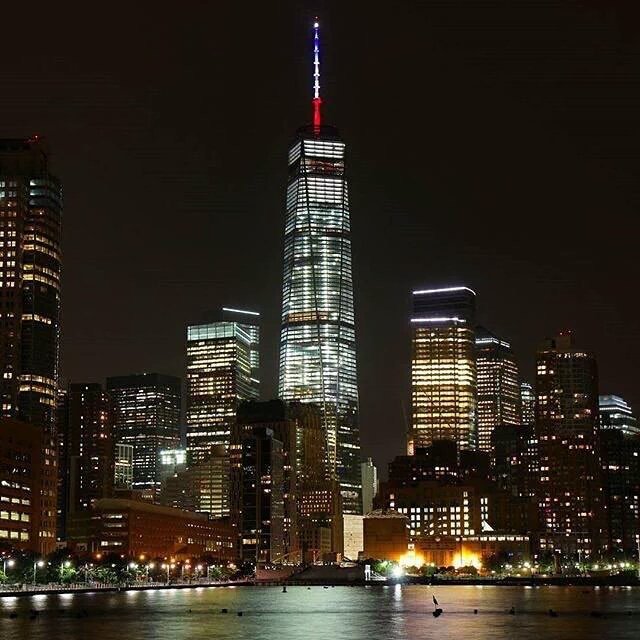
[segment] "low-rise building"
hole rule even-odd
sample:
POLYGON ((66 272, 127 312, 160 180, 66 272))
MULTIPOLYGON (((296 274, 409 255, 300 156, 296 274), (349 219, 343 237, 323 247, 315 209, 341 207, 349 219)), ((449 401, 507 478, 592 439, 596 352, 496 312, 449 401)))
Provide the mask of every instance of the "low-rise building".
POLYGON ((377 509, 363 517, 363 557, 391 561, 400 562, 407 553, 409 540, 409 522, 407 517, 397 511, 389 509, 377 509))
POLYGON ((96 501, 90 513, 81 514, 70 523, 68 541, 72 547, 103 553, 116 553, 129 557, 165 558, 172 557, 179 559, 208 556, 221 563, 236 561, 236 546, 237 534, 229 519, 209 519, 206 515, 194 513, 137 500, 108 498, 96 501))
POLYGON ((7 544, 14 548, 41 552, 40 539, 40 522, 41 506, 43 445, 42 428, 13 419, 3 417, 0 421, 0 544, 7 544))

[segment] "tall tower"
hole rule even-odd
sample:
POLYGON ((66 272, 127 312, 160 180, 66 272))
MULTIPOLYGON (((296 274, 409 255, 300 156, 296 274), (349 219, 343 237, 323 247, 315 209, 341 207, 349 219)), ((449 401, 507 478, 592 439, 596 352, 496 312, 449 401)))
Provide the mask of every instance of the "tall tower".
POLYGON ((49 154, 42 140, 36 136, 28 139, 0 139, 0 416, 16 418, 34 424, 43 429, 43 446, 42 511, 38 548, 41 553, 49 553, 55 546, 57 477, 56 460, 56 427, 60 324, 60 299, 62 187, 49 170, 49 154))
POLYGON ((520 391, 518 377, 518 368, 510 344, 482 327, 476 327, 477 404, 477 443, 480 450, 491 452, 491 434, 498 425, 517 425, 521 424, 520 413, 520 391))
POLYGON ((178 377, 154 373, 141 373, 107 378, 107 389, 111 397, 113 417, 115 442, 121 445, 133 445, 133 466, 132 489, 144 491, 151 498, 161 485, 160 468, 160 451, 177 447, 180 443, 181 381, 178 377))
POLYGON ((476 445, 475 417, 476 399, 475 310, 475 292, 467 287, 462 286, 413 291, 411 388, 412 394, 412 425, 407 448, 410 455, 414 454, 416 448, 431 445, 434 440, 449 439, 455 441, 459 449, 474 449, 476 445))
POLYGON ((314 28, 313 123, 299 129, 289 149, 284 250, 283 294, 279 378, 279 395, 284 401, 296 400, 318 404, 322 408, 330 466, 339 482, 345 513, 361 513, 360 444, 358 421, 358 401, 350 223, 347 181, 345 171, 345 145, 335 128, 322 123, 320 88, 319 24, 315 21, 314 28))
POLYGON ((202 463, 212 456, 217 445, 230 446, 231 425, 235 423, 236 411, 241 400, 257 400, 259 396, 259 381, 257 377, 257 369, 259 362, 259 313, 223 308, 220 321, 201 324, 189 325, 187 331, 187 429, 186 438, 190 464, 202 463))
POLYGON ((538 497, 544 532, 541 538, 541 547, 567 553, 583 553, 583 558, 598 552, 601 541, 602 514, 601 487, 599 474, 598 429, 598 379, 595 357, 573 347, 570 333, 564 333, 546 342, 538 349, 536 367, 536 433, 539 447, 540 479, 538 497))

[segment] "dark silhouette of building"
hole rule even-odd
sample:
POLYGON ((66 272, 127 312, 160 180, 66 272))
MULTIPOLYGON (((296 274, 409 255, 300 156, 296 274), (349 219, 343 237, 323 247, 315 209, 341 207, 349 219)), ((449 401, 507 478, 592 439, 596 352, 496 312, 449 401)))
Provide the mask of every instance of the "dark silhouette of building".
POLYGON ((176 448, 180 442, 181 390, 181 380, 177 377, 155 373, 144 373, 121 376, 107 377, 107 389, 111 398, 113 414, 114 437, 118 443, 133 446, 133 470, 132 489, 149 492, 153 496, 160 487, 161 481, 159 467, 161 450, 176 448))
MULTIPOLYGON (((115 448, 111 407, 108 394, 99 383, 74 383, 69 385, 62 409, 61 426, 64 442, 64 457, 61 461, 61 486, 62 494, 60 502, 66 505, 68 522, 70 514, 88 510, 97 500, 112 496, 114 485, 114 462, 115 448)), ((65 536, 66 531, 60 531, 61 537, 65 536)))
POLYGON ((633 556, 637 551, 640 528, 640 437, 626 434, 620 429, 609 428, 600 430, 600 449, 602 473, 604 528, 603 552, 612 559, 626 559, 633 556))
POLYGON ((42 451, 44 433, 41 427, 9 418, 0 418, 0 546, 8 545, 13 548, 28 550, 38 553, 42 552, 40 529, 42 507, 41 503, 43 462, 42 451))
POLYGON ((534 497, 537 492, 539 477, 538 448, 533 425, 516 426, 512 425, 500 425, 494 429, 491 439, 491 457, 494 476, 499 486, 515 496, 523 497, 525 496, 534 497))
POLYGON ((598 379, 595 357, 573 346, 571 334, 567 332, 545 342, 537 353, 536 372, 536 433, 539 447, 540 475, 538 496, 543 530, 541 548, 565 553, 572 553, 584 559, 600 549, 602 526, 600 518, 602 508, 599 453, 598 448, 598 379))
POLYGON ((49 552, 55 547, 57 478, 56 459, 56 400, 58 376, 60 322, 60 275, 61 265, 60 242, 62 199, 60 182, 49 171, 49 153, 42 140, 35 136, 28 139, 0 139, 0 298, 2 338, 0 342, 0 415, 15 418, 37 425, 43 429, 43 445, 42 510, 39 535, 41 552, 49 552))
POLYGON ((259 565, 281 561, 284 554, 284 512, 283 443, 276 438, 272 429, 250 425, 234 425, 230 450, 231 463, 232 509, 232 519, 237 528, 239 540, 238 548, 241 561, 259 565))

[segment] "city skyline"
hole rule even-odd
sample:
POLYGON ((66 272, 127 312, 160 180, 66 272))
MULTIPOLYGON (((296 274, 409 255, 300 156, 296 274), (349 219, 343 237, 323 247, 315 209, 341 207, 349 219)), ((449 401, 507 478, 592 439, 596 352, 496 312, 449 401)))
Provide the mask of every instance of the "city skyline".
MULTIPOLYGON (((640 395, 629 373, 640 348, 631 322, 635 303, 624 295, 638 269, 629 259, 633 233, 625 234, 601 275, 591 263, 596 224, 579 227, 572 242, 563 242, 578 215, 593 221, 605 209, 613 230, 636 208, 636 195, 624 177, 635 173, 634 159, 625 153, 637 142, 637 125, 625 120, 628 142, 604 140, 601 134, 619 100, 636 99, 613 80, 616 94, 597 111, 589 106, 609 95, 610 85, 597 82, 589 94, 577 80, 564 89, 538 84, 536 72, 520 73, 531 55, 523 45, 514 53, 519 72, 498 60, 506 45, 495 37, 505 26, 520 25, 528 16, 514 10, 484 18, 483 37, 493 38, 495 50, 488 63, 481 57, 485 41, 465 36, 445 9, 418 12, 428 29, 420 39, 404 8, 392 17, 389 31, 382 28, 383 17, 330 8, 322 13, 329 32, 327 93, 329 118, 344 131, 351 157, 356 314, 362 326, 358 340, 363 451, 381 463, 404 449, 402 402, 408 403, 408 293, 416 287, 467 282, 482 299, 479 322, 510 340, 524 378, 533 383, 533 360, 538 342, 562 328, 571 326, 581 343, 599 358, 602 394, 619 394, 636 409, 640 395), (529 229, 541 232, 556 219, 552 244, 522 239, 529 229), (430 99, 410 82, 423 64, 428 65, 430 99), (605 178, 598 171, 594 152, 603 144, 610 167, 605 178), (497 151, 487 151, 490 170, 478 166, 479 151, 492 137, 497 151), (371 50, 363 33, 380 32, 384 46, 371 50), (458 244, 448 239, 459 219, 467 225, 458 244), (524 202, 517 191, 527 192, 535 174, 534 202, 524 202), (488 179, 495 173, 505 175, 506 189, 488 179), (361 109, 373 84, 384 87, 361 109), (392 103, 399 95, 406 113, 403 119, 392 103), (385 157, 407 158, 401 171, 385 157), (477 107, 467 107, 465 99, 478 92, 477 107), (400 25, 409 30, 400 42, 394 32, 400 25), (497 252, 489 228, 503 241, 497 252), (393 135, 385 124, 390 116, 397 124, 393 135), (516 130, 522 137, 517 146, 508 140, 516 130), (518 159, 516 171, 501 156, 518 159), (416 154, 428 139, 430 153, 416 154), (533 139, 545 130, 544 145, 533 139), (427 133, 415 132, 420 119, 427 133), (469 56, 475 65, 463 70, 469 56)), ((151 86, 159 81, 163 97, 184 86, 160 79, 153 63, 142 57, 129 69, 132 54, 139 50, 126 30, 122 49, 108 61, 88 46, 87 64, 96 62, 102 75, 87 87, 84 64, 67 76, 56 66, 45 68, 60 85, 39 82, 52 96, 53 108, 46 114, 40 96, 12 79, 8 100, 1 108, 6 135, 41 133, 51 142, 53 171, 65 183, 65 245, 63 343, 63 377, 75 381, 98 380, 123 371, 159 371, 184 377, 183 334, 185 324, 203 309, 226 303, 260 310, 264 319, 263 398, 275 397, 283 214, 284 152, 291 132, 308 111, 305 102, 309 60, 304 54, 309 16, 298 9, 278 25, 286 10, 271 17, 261 12, 240 36, 242 43, 267 36, 271 80, 258 78, 258 91, 216 66, 217 77, 237 92, 232 101, 213 94, 191 102, 188 124, 176 100, 156 101, 151 86), (172 155, 182 159, 190 151, 184 170, 152 140, 176 121, 180 126, 165 142, 172 155), (117 291, 128 314, 115 314, 112 302, 117 291), (129 175, 139 177, 149 200, 142 199, 129 175), (133 86, 141 70, 150 70, 147 84, 133 86), (256 176, 242 194, 239 187, 248 174, 256 176), (88 219, 94 243, 84 242, 88 219), (176 224, 175 211, 182 211, 186 225, 176 224), (164 297, 174 300, 165 313, 160 302, 164 297), (221 275, 221 264, 234 264, 235 269, 221 275), (216 104, 216 118, 210 118, 209 105, 216 104), (159 305, 151 323, 147 312, 159 305), (230 262, 241 251, 243 261, 230 262)), ((575 9, 572 14, 613 48, 601 64, 630 70, 631 59, 615 47, 620 34, 575 9)), ((14 76, 42 80, 37 62, 45 54, 37 41, 14 76)), ((217 54, 231 51, 243 71, 249 56, 224 37, 204 57, 213 65, 217 54)), ((565 79, 584 68, 580 60, 566 57, 554 78, 565 79)), ((193 54, 180 50, 172 69, 187 68, 193 54)), ((580 51, 588 50, 582 36, 572 31, 563 34, 580 51)), ((560 10, 538 8, 532 14, 551 22, 560 10)), ((63 68, 72 55, 63 46, 59 63, 63 68)), ((232 12, 227 18, 238 25, 241 17, 232 12)))

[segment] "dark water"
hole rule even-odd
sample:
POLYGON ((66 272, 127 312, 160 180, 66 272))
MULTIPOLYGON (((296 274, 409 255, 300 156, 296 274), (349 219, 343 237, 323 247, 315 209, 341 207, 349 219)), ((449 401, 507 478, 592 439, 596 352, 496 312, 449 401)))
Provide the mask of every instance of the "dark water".
POLYGON ((180 640, 254 638, 285 640, 293 638, 313 638, 371 640, 391 638, 484 639, 541 639, 640 638, 640 588, 519 587, 461 586, 455 587, 397 586, 393 587, 347 587, 323 588, 289 587, 286 594, 276 587, 253 587, 62 595, 43 595, 26 598, 0 598, 0 639, 93 640, 180 640), (432 616, 432 593, 436 596, 445 613, 437 619, 432 616), (35 621, 28 618, 31 608, 40 611, 35 621), (547 615, 550 607, 559 613, 557 618, 547 615), (604 617, 592 618, 591 611, 600 611, 604 617), (18 613, 18 619, 9 619, 10 612, 18 613), (229 608, 229 614, 221 614, 221 608, 229 608), (513 605, 516 614, 507 613, 513 605))

